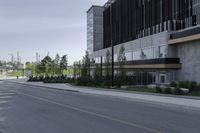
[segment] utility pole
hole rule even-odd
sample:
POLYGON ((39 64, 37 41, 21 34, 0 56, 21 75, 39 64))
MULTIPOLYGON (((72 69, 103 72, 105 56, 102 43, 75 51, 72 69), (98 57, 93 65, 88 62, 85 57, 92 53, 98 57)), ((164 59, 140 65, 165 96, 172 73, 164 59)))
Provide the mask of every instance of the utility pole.
POLYGON ((76 70, 75 66, 76 68, 76 63, 74 61, 74 68, 73 66, 74 72, 74 80, 76 80, 76 70))
MULTIPOLYGON (((20 59, 19 52, 17 52, 17 73, 18 73, 19 69, 20 59)), ((17 74, 17 80, 19 77, 19 75, 17 74)))
POLYGON ((103 59, 101 55, 101 78, 103 75, 103 59))
POLYGON ((11 63, 14 64, 14 58, 13 54, 9 54, 11 57, 11 63))
POLYGON ((40 63, 39 62, 39 55, 37 51, 36 53, 36 64, 40 63))

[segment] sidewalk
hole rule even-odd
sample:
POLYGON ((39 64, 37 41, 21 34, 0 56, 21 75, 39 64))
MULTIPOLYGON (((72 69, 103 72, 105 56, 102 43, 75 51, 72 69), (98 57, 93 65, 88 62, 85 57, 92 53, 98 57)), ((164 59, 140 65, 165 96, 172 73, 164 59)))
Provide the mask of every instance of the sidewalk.
POLYGON ((134 100, 140 100, 152 102, 156 102, 164 104, 170 104, 178 106, 192 107, 196 108, 200 108, 200 98, 196 97, 182 96, 184 97, 178 96, 171 96, 147 93, 141 93, 126 91, 115 90, 105 89, 101 89, 85 87, 72 86, 68 84, 47 84, 40 82, 26 82, 27 79, 21 79, 17 80, 11 79, 13 80, 5 80, 8 81, 13 82, 21 84, 36 86, 43 87, 51 89, 56 89, 69 91, 76 92, 91 94, 109 96, 121 98, 126 98, 134 100))

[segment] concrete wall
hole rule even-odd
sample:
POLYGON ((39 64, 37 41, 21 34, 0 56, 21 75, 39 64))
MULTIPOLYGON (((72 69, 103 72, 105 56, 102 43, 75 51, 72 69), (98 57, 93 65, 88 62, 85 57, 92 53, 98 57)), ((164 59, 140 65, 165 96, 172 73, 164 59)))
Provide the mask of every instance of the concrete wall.
POLYGON ((177 45, 177 55, 180 59, 180 61, 182 64, 182 69, 177 71, 176 78, 177 80, 181 81, 183 80, 196 81, 200 83, 200 39, 199 41, 195 41, 181 44, 177 45))
MULTIPOLYGON (((133 57, 133 52, 139 51, 139 53, 142 49, 155 48, 155 50, 156 56, 155 54, 154 58, 158 58, 159 54, 159 46, 166 45, 166 47, 169 39, 169 33, 167 32, 163 32, 161 33, 160 33, 146 37, 141 38, 136 40, 131 41, 121 44, 118 45, 114 47, 114 52, 115 56, 118 56, 121 46, 124 46, 125 50, 125 53, 127 53, 127 55, 131 55, 132 60, 134 60, 133 57)), ((106 51, 112 48, 107 48, 109 49, 104 49, 96 51, 95 51, 91 57, 93 58, 97 58, 101 56, 105 56, 106 51)), ((111 53, 111 50, 110 51, 111 53)))

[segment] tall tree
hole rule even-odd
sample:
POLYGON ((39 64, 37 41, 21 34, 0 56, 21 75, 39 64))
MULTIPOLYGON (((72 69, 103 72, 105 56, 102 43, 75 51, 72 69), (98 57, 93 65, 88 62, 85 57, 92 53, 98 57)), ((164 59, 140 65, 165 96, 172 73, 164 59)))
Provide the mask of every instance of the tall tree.
POLYGON ((67 70, 68 64, 68 62, 67 55, 63 55, 61 58, 60 65, 61 73, 64 74, 64 70, 67 70))
POLYGON ((118 87, 122 86, 120 85, 124 83, 125 78, 126 74, 124 68, 124 66, 126 62, 125 50, 124 46, 121 46, 120 49, 118 59, 118 63, 119 67, 118 70, 117 83, 118 87))

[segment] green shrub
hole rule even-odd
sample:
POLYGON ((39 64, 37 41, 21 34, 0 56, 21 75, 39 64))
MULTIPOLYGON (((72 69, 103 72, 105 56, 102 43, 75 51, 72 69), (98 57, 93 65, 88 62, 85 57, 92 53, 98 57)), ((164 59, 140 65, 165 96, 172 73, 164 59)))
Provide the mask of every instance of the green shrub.
POLYGON ((28 83, 29 82, 38 82, 43 81, 43 78, 41 77, 29 77, 28 83))
POLYGON ((158 86, 156 88, 156 93, 162 93, 162 89, 158 86))
POLYGON ((190 82, 188 81, 183 81, 179 82, 179 87, 182 88, 189 88, 190 86, 190 82))
POLYGON ((172 94, 171 88, 165 88, 164 93, 167 94, 172 94))
POLYGON ((177 87, 176 89, 175 87, 174 94, 177 95, 181 95, 182 93, 181 89, 177 87))
POLYGON ((190 93, 194 91, 196 91, 200 90, 200 85, 196 84, 198 83, 194 81, 183 81, 179 82, 179 88, 188 88, 190 93))
POLYGON ((170 86, 173 87, 177 87, 179 85, 174 81, 170 83, 170 86))
POLYGON ((68 83, 70 80, 64 76, 56 76, 48 77, 48 76, 44 78, 43 81, 45 83, 68 83))
POLYGON ((200 91, 200 83, 197 87, 197 91, 200 91))
POLYGON ((44 77, 43 76, 39 76, 38 79, 39 81, 43 81, 44 79, 44 77))
POLYGON ((119 74, 115 77, 115 85, 119 88, 121 88, 122 84, 122 80, 119 74))
POLYGON ((91 82, 89 82, 85 85, 91 87, 97 86, 91 82))
POLYGON ((197 82, 193 81, 192 83, 191 81, 189 88, 189 92, 196 91, 198 90, 198 86, 197 82))

